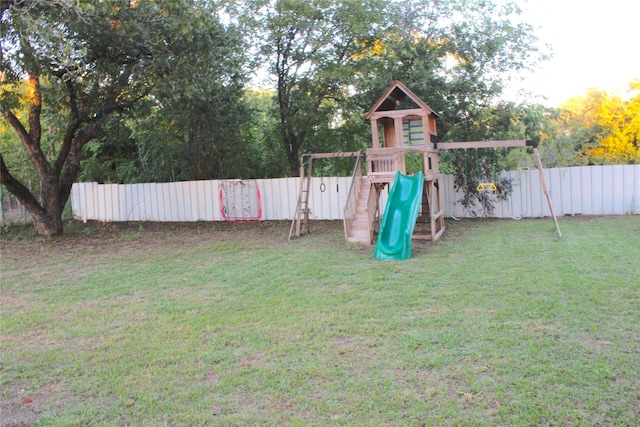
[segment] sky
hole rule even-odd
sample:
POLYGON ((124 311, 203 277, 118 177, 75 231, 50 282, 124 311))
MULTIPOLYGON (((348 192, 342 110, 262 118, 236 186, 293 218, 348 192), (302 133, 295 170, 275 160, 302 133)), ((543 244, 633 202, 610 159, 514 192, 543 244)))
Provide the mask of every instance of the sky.
POLYGON ((529 91, 545 98, 536 98, 535 101, 552 107, 556 107, 570 98, 576 96, 585 96, 589 88, 605 90, 619 95, 626 99, 630 97, 627 85, 634 79, 640 79, 640 0, 515 0, 524 10, 522 18, 533 26, 540 41, 551 45, 552 59, 541 63, 534 73, 522 73, 523 81, 514 80, 506 93, 509 100, 520 91, 529 91))

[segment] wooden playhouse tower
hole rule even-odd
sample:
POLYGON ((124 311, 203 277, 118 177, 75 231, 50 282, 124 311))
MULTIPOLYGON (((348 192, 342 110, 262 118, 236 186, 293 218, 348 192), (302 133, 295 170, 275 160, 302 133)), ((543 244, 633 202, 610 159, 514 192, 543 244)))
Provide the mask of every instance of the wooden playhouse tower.
POLYGON ((407 155, 420 160, 425 180, 420 214, 414 232, 414 238, 437 240, 445 230, 444 218, 439 183, 439 177, 436 120, 439 116, 407 87, 399 81, 395 81, 366 114, 371 123, 373 146, 365 152, 366 175, 359 176, 357 167, 348 201, 344 211, 345 221, 345 238, 349 242, 373 243, 375 235, 380 223, 380 195, 386 186, 392 187, 396 171, 407 174, 407 155))
POLYGON ((298 236, 309 231, 309 200, 313 160, 349 156, 356 157, 356 163, 344 211, 344 228, 346 241, 372 244, 379 229, 381 217, 380 201, 384 188, 392 186, 397 170, 406 175, 407 156, 412 156, 415 164, 416 156, 420 161, 425 181, 420 212, 412 238, 437 240, 445 230, 444 217, 439 182, 439 177, 436 120, 439 116, 407 87, 399 81, 395 81, 378 100, 365 116, 371 121, 373 146, 364 153, 359 152, 306 154, 302 156, 299 193, 296 214, 292 222, 289 238, 294 234, 298 236))

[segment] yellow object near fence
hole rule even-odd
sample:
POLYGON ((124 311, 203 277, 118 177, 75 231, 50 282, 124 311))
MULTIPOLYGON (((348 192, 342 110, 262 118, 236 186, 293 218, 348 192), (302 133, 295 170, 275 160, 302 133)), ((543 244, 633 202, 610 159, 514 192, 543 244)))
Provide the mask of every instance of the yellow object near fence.
POLYGON ((480 191, 488 191, 493 192, 497 191, 497 187, 496 187, 495 183, 479 183, 477 187, 477 190, 480 191))

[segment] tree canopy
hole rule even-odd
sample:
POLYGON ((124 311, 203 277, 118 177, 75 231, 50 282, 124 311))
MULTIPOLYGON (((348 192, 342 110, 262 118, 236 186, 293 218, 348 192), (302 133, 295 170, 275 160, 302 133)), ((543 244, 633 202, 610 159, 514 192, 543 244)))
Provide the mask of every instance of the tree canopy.
POLYGON ((629 84, 630 92, 636 95, 626 101, 617 95, 610 94, 604 91, 592 89, 588 91, 586 97, 575 97, 560 106, 559 131, 557 138, 563 141, 567 145, 573 147, 576 153, 576 164, 640 164, 640 80, 634 80, 629 84))
MULTIPOLYGON (((205 133, 211 119, 187 113, 199 111, 203 102, 210 102, 220 95, 225 99, 230 96, 229 87, 242 87, 240 67, 227 67, 237 56, 227 32, 219 23, 214 10, 195 0, 152 0, 141 2, 126 0, 103 1, 2 0, 2 85, 0 96, 2 116, 15 131, 37 172, 40 183, 39 194, 30 191, 11 171, 16 165, 6 165, 4 154, 0 157, 1 183, 22 202, 32 215, 37 233, 45 236, 62 233, 61 212, 68 199, 72 185, 79 175, 83 148, 104 131, 127 125, 122 123, 108 127, 108 123, 119 116, 123 120, 141 100, 146 100, 149 113, 163 103, 175 102, 173 111, 185 112, 179 119, 192 122, 181 130, 192 133, 188 138, 194 147, 201 139, 197 132, 205 133), (179 87, 180 98, 165 95, 179 87), (56 125, 43 128, 45 118, 56 125), (23 103, 28 111, 26 115, 19 113, 23 103), (27 80, 26 94, 21 83, 27 80)), ((227 109, 231 103, 224 102, 218 109, 227 109)), ((226 142, 226 135, 216 138, 226 142)))
POLYGON ((320 146, 323 130, 334 125, 337 113, 348 97, 348 87, 353 84, 358 64, 356 55, 375 40, 385 2, 377 0, 362 2, 346 2, 334 0, 238 1, 234 12, 245 27, 245 34, 250 37, 258 55, 258 62, 264 65, 275 88, 274 108, 276 132, 286 154, 292 176, 298 176, 300 151, 303 146, 320 146))

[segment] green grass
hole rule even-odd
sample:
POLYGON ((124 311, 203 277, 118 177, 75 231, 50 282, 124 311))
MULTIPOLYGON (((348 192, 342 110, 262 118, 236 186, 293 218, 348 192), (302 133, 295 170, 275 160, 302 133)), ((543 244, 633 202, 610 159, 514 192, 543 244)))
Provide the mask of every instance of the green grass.
POLYGON ((373 247, 344 244, 341 222, 312 223, 312 234, 287 242, 289 223, 161 225, 75 225, 64 238, 42 241, 20 231, 2 235, 0 410, 5 423, 48 426, 115 425, 157 426, 162 425, 419 425, 502 426, 541 425, 640 426, 640 216, 609 218, 564 219, 560 222, 565 238, 560 241, 550 220, 448 222, 448 230, 438 243, 414 241, 412 259, 401 262, 381 262, 372 258, 373 247))

